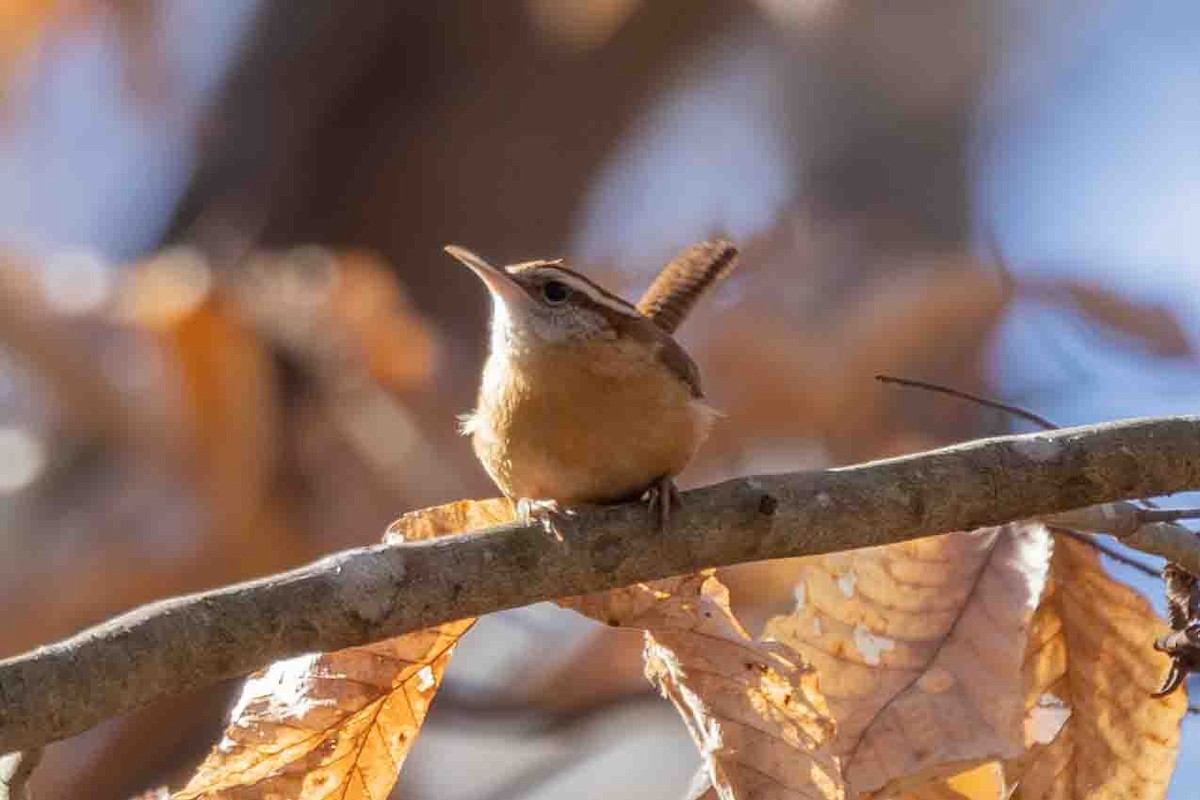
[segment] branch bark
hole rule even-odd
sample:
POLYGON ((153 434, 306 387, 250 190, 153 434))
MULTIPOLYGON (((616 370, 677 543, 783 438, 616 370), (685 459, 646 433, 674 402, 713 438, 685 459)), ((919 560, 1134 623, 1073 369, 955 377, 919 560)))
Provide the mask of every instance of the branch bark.
MULTIPOLYGON (((400 545, 381 545, 342 552, 297 570, 231 587, 148 605, 50 646, 0 662, 0 752, 28 748, 76 734, 110 716, 139 707, 164 694, 182 692, 250 672, 282 657, 359 645, 444 622, 554 598, 608 589, 719 565, 816 554, 886 544, 1122 500, 1200 488, 1200 416, 1124 422, 976 441, 935 451, 826 471, 746 477, 688 492, 668 531, 656 533, 639 504, 586 510, 566 523, 563 543, 547 535, 540 525, 507 525, 472 533, 400 545)), ((1194 544, 1173 555, 1185 568, 1200 570, 1200 549, 1194 544)))

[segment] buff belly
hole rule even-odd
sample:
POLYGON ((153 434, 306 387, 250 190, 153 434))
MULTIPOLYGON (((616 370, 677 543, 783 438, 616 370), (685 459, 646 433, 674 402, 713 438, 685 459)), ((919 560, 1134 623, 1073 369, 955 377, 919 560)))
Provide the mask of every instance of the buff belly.
POLYGON ((692 395, 687 385, 655 363, 628 359, 620 352, 600 354, 581 369, 578 351, 555 360, 553 352, 539 359, 542 363, 514 365, 493 360, 486 366, 480 406, 466 423, 477 456, 500 489, 511 498, 552 499, 566 505, 634 499, 661 477, 677 475, 689 462, 709 431, 715 413, 692 395))

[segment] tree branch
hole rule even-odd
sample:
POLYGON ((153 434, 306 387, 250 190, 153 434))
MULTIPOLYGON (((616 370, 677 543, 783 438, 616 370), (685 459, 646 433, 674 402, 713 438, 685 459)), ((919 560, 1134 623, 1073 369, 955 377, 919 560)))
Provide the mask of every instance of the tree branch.
MULTIPOLYGON (((252 671, 282 657, 359 645, 448 621, 554 598, 618 587, 714 566, 875 546, 1126 499, 1200 488, 1200 417, 1181 417, 1127 422, 976 441, 931 452, 825 471, 741 478, 689 492, 667 531, 659 533, 648 523, 644 507, 635 504, 584 511, 566 522, 562 543, 547 535, 540 525, 507 525, 472 533, 398 545, 380 545, 339 553, 300 569, 236 586, 148 605, 58 643, 0 662, 0 752, 27 748, 76 734, 112 715, 131 710, 165 694, 183 692, 252 671)), ((1171 557, 1200 573, 1200 550, 1192 539, 1190 548, 1171 557)))
POLYGON ((1149 510, 1127 502, 1109 502, 1043 517, 1048 524, 1067 528, 1111 535, 1129 548, 1162 558, 1180 565, 1191 574, 1200 575, 1200 560, 1197 556, 1200 540, 1194 532, 1177 523, 1152 521, 1161 518, 1169 518, 1178 511, 1169 510, 1149 510))

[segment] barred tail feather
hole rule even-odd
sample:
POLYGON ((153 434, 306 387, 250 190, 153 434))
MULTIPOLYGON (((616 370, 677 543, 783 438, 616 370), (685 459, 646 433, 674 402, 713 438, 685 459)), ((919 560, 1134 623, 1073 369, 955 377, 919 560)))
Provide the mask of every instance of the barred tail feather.
POLYGON ((676 256, 663 270, 639 302, 636 308, 667 333, 673 333, 678 327, 704 292, 731 271, 735 266, 738 250, 732 243, 724 240, 712 240, 693 245, 676 256))

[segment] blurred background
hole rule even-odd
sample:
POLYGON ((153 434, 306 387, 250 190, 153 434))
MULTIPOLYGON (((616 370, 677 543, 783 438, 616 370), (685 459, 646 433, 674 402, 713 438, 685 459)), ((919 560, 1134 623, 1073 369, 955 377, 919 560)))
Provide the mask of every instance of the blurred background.
MULTIPOLYGON (((633 300, 677 249, 714 234, 733 237, 743 248, 740 270, 707 300, 681 332, 725 418, 683 482, 850 462, 1013 429, 1026 424, 954 399, 875 383, 876 372, 929 380, 1017 403, 1063 424, 1195 410, 1200 303, 1200 4, 1125 0, 443 0, 434 4, 391 0, 0 0, 0 657, 43 644, 146 601, 285 569, 336 549, 373 542, 403 510, 494 491, 455 430, 455 414, 470 409, 485 345, 487 299, 476 279, 439 250, 456 241, 500 262, 559 256, 633 300)), ((541 606, 488 616, 463 642, 395 796, 452 800, 682 796, 700 760, 674 712, 641 678, 640 637, 541 606)), ((167 701, 50 748, 34 782, 39 798, 120 798, 184 775, 218 737, 234 685, 167 701)), ((729 570, 736 611, 751 627, 791 605, 791 563, 729 570)), ((1200 777, 1200 735, 1188 721, 1172 798, 1192 797, 1200 777)), ((1158 602, 1156 583, 1112 566, 1158 602)))

